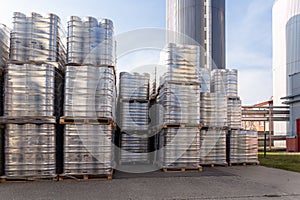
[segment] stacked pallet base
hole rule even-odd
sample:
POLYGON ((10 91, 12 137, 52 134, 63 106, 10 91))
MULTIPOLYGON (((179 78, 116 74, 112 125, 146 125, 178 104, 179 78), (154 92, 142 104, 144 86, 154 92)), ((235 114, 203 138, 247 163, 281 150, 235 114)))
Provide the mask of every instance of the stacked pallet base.
POLYGON ((166 172, 171 171, 180 171, 180 172, 192 170, 197 171, 201 171, 202 169, 199 158, 200 154, 200 103, 201 81, 199 69, 200 67, 200 49, 198 46, 190 45, 180 45, 171 43, 166 46, 163 53, 161 59, 168 70, 160 77, 160 81, 158 89, 157 102, 160 108, 157 113, 156 117, 158 118, 156 126, 162 128, 159 132, 157 137, 158 159, 159 166, 166 172))
POLYGON ((4 176, 1 177, 1 181, 34 180, 52 180, 56 178, 57 170, 57 154, 56 149, 57 131, 56 120, 52 117, 47 118, 47 117, 40 118, 36 117, 30 117, 27 121, 25 117, 12 119, 14 118, 10 117, 6 120, 5 117, 1 117, 1 123, 4 123, 5 128, 4 139, 5 137, 4 152, 4 157, 5 161, 4 170, 4 176))
POLYGON ((96 66, 78 65, 76 66, 66 66, 66 76, 64 110, 65 116, 60 118, 59 123, 64 126, 63 145, 62 149, 63 155, 63 166, 58 180, 108 180, 112 179, 114 162, 113 147, 113 142, 115 131, 115 89, 115 71, 114 67, 105 66, 96 66))
POLYGON ((255 165, 259 164, 258 157, 258 135, 256 131, 248 131, 236 130, 232 130, 229 132, 228 143, 228 150, 229 148, 228 156, 229 164, 232 165, 249 165, 253 164, 255 165))
POLYGON ((149 83, 150 75, 146 73, 142 74, 137 73, 133 73, 121 72, 119 82, 119 93, 118 102, 117 117, 118 125, 120 129, 119 138, 119 145, 120 147, 118 155, 118 164, 123 167, 125 166, 140 165, 146 165, 150 164, 149 152, 150 148, 149 137, 148 133, 149 119, 149 83))
POLYGON ((200 158, 200 162, 202 166, 227 166, 226 155, 226 138, 227 130, 221 129, 223 128, 215 128, 207 129, 203 128, 201 131, 201 137, 200 135, 201 141, 200 158))

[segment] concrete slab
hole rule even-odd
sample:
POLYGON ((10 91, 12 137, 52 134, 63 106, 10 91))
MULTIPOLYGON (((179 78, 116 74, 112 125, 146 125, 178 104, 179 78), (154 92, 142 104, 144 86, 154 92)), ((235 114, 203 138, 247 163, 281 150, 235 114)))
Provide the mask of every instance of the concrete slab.
POLYGON ((203 173, 164 173, 160 171, 144 174, 129 174, 117 172, 114 180, 110 181, 96 181, 78 182, 74 181, 56 182, 11 183, 0 183, 0 195, 1 199, 73 199, 136 199, 164 199, 168 200, 181 199, 228 199, 243 200, 247 199, 254 200, 270 200, 300 200, 300 173, 296 173, 256 166, 239 166, 237 167, 230 167, 204 168, 203 173))

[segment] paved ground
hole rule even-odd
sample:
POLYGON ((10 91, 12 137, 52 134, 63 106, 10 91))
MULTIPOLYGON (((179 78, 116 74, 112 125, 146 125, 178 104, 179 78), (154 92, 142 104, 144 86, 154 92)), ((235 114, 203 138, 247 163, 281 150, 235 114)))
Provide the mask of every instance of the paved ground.
POLYGON ((259 166, 237 166, 239 167, 217 168, 204 168, 203 173, 164 173, 159 171, 145 174, 129 174, 117 172, 113 181, 96 181, 78 182, 74 181, 56 182, 9 183, 0 183, 0 199, 36 199, 68 199, 72 200, 79 199, 149 199, 164 199, 168 200, 183 199, 214 199, 255 200, 300 200, 300 173, 296 173, 275 169, 271 169, 259 166))

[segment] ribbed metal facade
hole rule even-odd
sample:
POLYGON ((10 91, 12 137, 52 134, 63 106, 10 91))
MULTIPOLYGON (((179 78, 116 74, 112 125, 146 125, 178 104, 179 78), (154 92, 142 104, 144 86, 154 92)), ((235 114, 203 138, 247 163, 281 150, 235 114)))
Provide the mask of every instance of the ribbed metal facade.
POLYGON ((201 66, 205 65, 209 68, 214 69, 220 69, 225 68, 225 0, 167 0, 167 43, 171 43, 197 45, 201 46, 201 66))
MULTIPOLYGON (((299 19, 298 15, 300 14, 300 0, 275 0, 273 7, 273 94, 274 106, 282 105, 282 101, 281 98, 289 95, 288 90, 288 77, 294 73, 298 72, 299 66, 299 40, 300 42, 299 35, 299 25, 297 26, 299 19)), ((281 135, 289 132, 290 135, 295 135, 294 129, 288 130, 288 123, 284 122, 274 122, 274 134, 278 134, 281 135)))
POLYGON ((290 99, 293 103, 290 104, 290 113, 289 136, 297 136, 297 127, 296 120, 300 118, 300 99, 298 95, 300 94, 300 65, 300 14, 298 14, 289 19, 286 27, 286 31, 287 53, 286 51, 287 59, 287 67, 288 85, 287 83, 288 91, 288 96, 295 96, 290 99))

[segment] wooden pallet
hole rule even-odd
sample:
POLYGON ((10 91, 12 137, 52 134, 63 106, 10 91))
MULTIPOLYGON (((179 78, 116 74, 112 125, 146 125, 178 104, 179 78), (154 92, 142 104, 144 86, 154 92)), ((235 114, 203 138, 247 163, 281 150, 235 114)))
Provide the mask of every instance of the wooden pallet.
POLYGON ((183 86, 201 86, 201 83, 197 82, 191 82, 187 81, 189 82, 183 81, 166 81, 161 85, 159 86, 158 91, 162 88, 163 88, 165 84, 171 84, 183 86))
POLYGON ((47 64, 51 65, 60 70, 62 69, 62 67, 60 63, 56 61, 49 61, 39 60, 41 61, 29 60, 24 62, 24 61, 15 60, 11 60, 6 63, 8 64, 22 65, 27 64, 38 65, 47 64))
POLYGON ((259 162, 243 162, 239 163, 229 163, 230 168, 232 166, 252 166, 250 165, 254 166, 259 165, 259 162))
POLYGON ((173 123, 175 124, 169 123, 165 123, 163 126, 164 129, 173 128, 179 128, 194 127, 198 127, 196 128, 201 129, 201 126, 200 125, 186 124, 179 124, 173 123))
POLYGON ((164 171, 162 172, 178 172, 176 173, 181 172, 202 172, 202 170, 203 170, 201 166, 199 166, 194 168, 192 167, 169 167, 161 169, 164 171))
POLYGON ((240 97, 234 96, 228 96, 227 98, 231 100, 240 100, 240 97))
POLYGON ((64 65, 67 66, 79 66, 77 67, 82 66, 88 66, 101 67, 105 67, 110 68, 114 70, 115 70, 115 66, 109 65, 96 65, 93 63, 81 63, 83 64, 75 63, 68 63, 64 65))
POLYGON ((58 181, 58 177, 57 176, 53 176, 49 177, 45 176, 46 177, 1 177, 0 179, 0 183, 11 182, 11 183, 18 182, 37 182, 54 181, 58 181))
POLYGON ((132 165, 150 165, 151 163, 151 161, 145 161, 147 162, 141 161, 119 161, 119 165, 125 165, 123 166, 132 165))
POLYGON ((51 117, 33 116, 11 116, 13 117, 7 116, 4 116, 0 117, 0 124, 56 124, 56 117, 51 117))
POLYGON ((95 181, 112 180, 113 176, 113 174, 99 174, 95 175, 89 174, 78 174, 70 175, 62 174, 58 176, 58 181, 64 181, 68 180, 79 181, 91 181, 91 180, 95 181))
POLYGON ((149 103, 149 100, 141 99, 128 99, 126 98, 122 99, 123 98, 119 99, 119 102, 124 103, 122 102, 135 103, 149 103))
POLYGON ((71 125, 78 124, 93 124, 97 125, 100 124, 111 125, 115 125, 115 123, 112 119, 108 118, 79 118, 65 117, 61 117, 59 121, 60 124, 67 124, 71 125))
POLYGON ((201 166, 206 167, 212 167, 210 168, 219 167, 228 167, 228 164, 226 163, 222 164, 201 164, 201 166))
POLYGON ((204 125, 200 125, 201 129, 206 130, 229 130, 231 129, 227 126, 213 127, 204 125))

